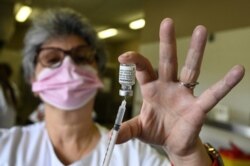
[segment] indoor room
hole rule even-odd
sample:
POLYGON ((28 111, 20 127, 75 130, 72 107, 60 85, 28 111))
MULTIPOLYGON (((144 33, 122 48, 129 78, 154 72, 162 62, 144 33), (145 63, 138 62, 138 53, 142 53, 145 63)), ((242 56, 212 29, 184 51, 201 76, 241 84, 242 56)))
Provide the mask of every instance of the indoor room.
MULTIPOLYGON (((162 34, 158 34, 163 18, 171 18, 174 23, 174 32, 176 39, 176 45, 173 49, 177 55, 175 70, 176 77, 173 82, 187 89, 195 101, 208 90, 224 94, 220 97, 212 96, 218 101, 211 105, 200 120, 203 124, 196 128, 202 143, 208 142, 219 151, 226 166, 243 166, 250 165, 250 77, 248 73, 250 69, 250 24, 249 15, 250 1, 246 0, 237 1, 233 0, 209 1, 192 0, 188 1, 152 0, 93 0, 89 1, 57 0, 1 0, 0 5, 0 69, 7 66, 8 84, 3 81, 0 96, 9 96, 12 104, 11 113, 7 116, 0 114, 0 128, 10 129, 16 126, 27 126, 39 123, 44 124, 45 114, 45 109, 49 109, 45 101, 37 91, 32 90, 36 77, 31 74, 29 78, 25 78, 26 67, 22 65, 25 52, 25 36, 32 25, 32 21, 40 16, 49 9, 60 8, 70 8, 82 15, 93 28, 102 47, 105 51, 106 57, 105 68, 99 69, 99 61, 96 62, 100 79, 93 104, 93 110, 90 114, 93 121, 108 129, 112 129, 117 120, 117 116, 122 106, 122 101, 126 101, 125 113, 120 120, 127 121, 142 116, 140 111, 148 108, 145 103, 150 102, 144 95, 150 94, 142 82, 146 80, 148 74, 155 75, 156 79, 162 74, 159 65, 162 61, 161 56, 163 47, 159 41, 162 34), (207 33, 204 50, 204 55, 197 64, 197 79, 191 82, 182 81, 181 72, 187 63, 185 61, 192 47, 192 34, 197 25, 206 27, 207 33), (146 73, 142 74, 147 63, 139 65, 145 61, 141 59, 136 62, 137 70, 136 77, 144 77, 130 84, 126 90, 120 79, 121 75, 121 55, 129 51, 137 52, 148 59, 152 66, 146 73), (225 77, 224 85, 212 87, 217 81, 221 80, 232 67, 238 64, 245 67, 245 74, 241 81, 231 90, 222 90, 227 85, 225 77), (190 87, 185 84, 195 83, 190 87), (5 92, 5 88, 11 90, 5 92), (25 12, 20 15, 20 11, 25 12)), ((55 152, 61 162, 67 166, 77 159, 64 157, 63 149, 59 149, 55 152)), ((67 54, 73 54, 74 49, 58 49, 63 52, 60 66, 64 63, 67 54)), ((152 142, 148 142, 159 152, 171 158, 168 154, 168 150, 163 150, 152 142)), ((4 102, 0 102, 0 111, 4 112, 3 108, 4 102)), ((39 63, 36 57, 31 63, 39 63)), ((159 100, 163 99, 159 94, 155 93, 159 100)), ((67 113, 61 117, 70 119, 67 113)), ((164 101, 171 104, 171 96, 169 95, 169 101, 164 101)), ((130 140, 134 134, 131 129, 130 140)), ((68 95, 73 100, 75 95, 68 95)), ((185 105, 184 100, 179 106, 185 105)), ((41 46, 38 51, 44 50, 41 46)), ((159 101, 153 106, 157 107, 159 101)), ((180 102, 175 100, 176 105, 180 102)), ((99 50, 95 49, 94 54, 99 50)), ((35 38, 39 38, 39 33, 35 38)), ((9 104, 8 98, 6 103, 9 104)))

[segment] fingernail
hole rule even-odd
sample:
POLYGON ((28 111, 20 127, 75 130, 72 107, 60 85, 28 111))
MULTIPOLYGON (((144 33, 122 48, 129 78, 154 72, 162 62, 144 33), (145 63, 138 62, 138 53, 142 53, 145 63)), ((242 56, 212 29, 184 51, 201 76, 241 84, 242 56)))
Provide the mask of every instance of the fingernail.
POLYGON ((203 33, 207 31, 205 27, 201 25, 198 25, 194 30, 195 34, 198 35, 201 33, 203 33))
POLYGON ((231 78, 230 76, 228 80, 227 80, 230 85, 233 86, 237 83, 243 78, 245 71, 243 66, 239 65, 238 65, 234 67, 233 67, 231 75, 231 78))

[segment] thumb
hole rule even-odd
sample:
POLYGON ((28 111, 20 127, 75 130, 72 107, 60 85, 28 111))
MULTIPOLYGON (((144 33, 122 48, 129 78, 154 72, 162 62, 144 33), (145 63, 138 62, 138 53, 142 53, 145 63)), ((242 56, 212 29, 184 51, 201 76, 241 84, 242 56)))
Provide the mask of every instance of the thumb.
POLYGON ((117 139, 116 143, 119 144, 123 143, 131 139, 139 136, 141 131, 141 128, 139 124, 140 124, 139 121, 139 117, 138 116, 134 117, 134 118, 123 123, 122 123, 117 139))

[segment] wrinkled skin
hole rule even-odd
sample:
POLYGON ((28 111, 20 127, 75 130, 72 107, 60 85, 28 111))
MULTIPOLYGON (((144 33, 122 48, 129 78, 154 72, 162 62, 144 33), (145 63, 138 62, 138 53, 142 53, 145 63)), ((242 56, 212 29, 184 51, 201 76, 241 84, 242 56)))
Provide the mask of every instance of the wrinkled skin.
POLYGON ((136 63, 136 76, 142 93, 143 101, 142 107, 139 115, 128 121, 123 123, 118 138, 117 143, 121 143, 133 138, 137 138, 145 142, 162 146, 169 156, 174 165, 200 165, 203 161, 202 165, 212 164, 204 153, 205 151, 199 138, 199 134, 205 118, 206 114, 244 77, 244 67, 238 65, 233 67, 223 78, 203 92, 200 96, 194 96, 193 90, 181 85, 180 81, 185 83, 196 82, 199 76, 202 59, 206 43, 207 35, 207 31, 205 27, 200 25, 196 27, 193 33, 185 63, 178 77, 176 42, 174 28, 174 24, 172 20, 168 18, 162 21, 160 28, 160 49, 158 74, 157 76, 149 61, 141 55, 135 52, 127 52, 121 55, 118 59, 120 63, 136 63))

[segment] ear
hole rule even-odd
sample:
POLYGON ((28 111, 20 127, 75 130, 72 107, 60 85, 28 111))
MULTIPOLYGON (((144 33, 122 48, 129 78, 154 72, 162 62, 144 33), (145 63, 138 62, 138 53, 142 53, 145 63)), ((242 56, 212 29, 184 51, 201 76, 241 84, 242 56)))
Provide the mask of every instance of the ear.
POLYGON ((40 98, 39 93, 35 92, 33 92, 34 97, 40 98))
POLYGON ((36 78, 34 74, 32 74, 31 78, 29 80, 29 84, 33 85, 31 84, 36 81, 36 78))

